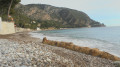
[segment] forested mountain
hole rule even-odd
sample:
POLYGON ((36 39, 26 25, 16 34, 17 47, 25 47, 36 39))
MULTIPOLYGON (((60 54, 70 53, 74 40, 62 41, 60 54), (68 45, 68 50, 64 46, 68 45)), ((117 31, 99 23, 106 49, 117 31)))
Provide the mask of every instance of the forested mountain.
POLYGON ((16 9, 22 12, 22 14, 24 14, 30 18, 42 24, 53 24, 53 26, 56 26, 58 23, 60 27, 74 28, 75 27, 91 27, 89 26, 94 27, 100 27, 105 25, 91 19, 90 18, 88 15, 83 12, 71 9, 65 8, 56 7, 48 5, 42 4, 36 4, 22 5, 20 4, 16 6, 16 9), (45 21, 47 22, 44 22, 45 21))
POLYGON ((55 7, 50 5, 40 4, 33 4, 25 5, 19 4, 13 9, 15 10, 14 14, 11 15, 13 16, 17 26, 25 28, 31 28, 36 29, 37 27, 46 28, 52 27, 59 28, 73 28, 88 27, 99 27, 104 26, 106 25, 102 24, 101 23, 91 19, 88 15, 81 11, 74 10, 72 9, 59 7, 55 7), (32 23, 35 22, 37 23, 32 23))

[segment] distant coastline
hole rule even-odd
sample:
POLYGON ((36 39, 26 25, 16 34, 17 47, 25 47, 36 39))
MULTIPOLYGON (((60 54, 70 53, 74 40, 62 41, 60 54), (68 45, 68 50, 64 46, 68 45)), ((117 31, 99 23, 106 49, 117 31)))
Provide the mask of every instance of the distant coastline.
MULTIPOLYGON (((42 32, 43 31, 47 30, 45 31, 50 30, 59 30, 70 29, 83 28, 99 28, 97 27, 82 27, 70 28, 56 28, 52 27, 51 29, 51 27, 47 29, 41 29, 42 32)), ((36 30, 36 31, 40 31, 41 30, 36 30)), ((103 26, 101 27, 105 27, 107 26, 103 26)))

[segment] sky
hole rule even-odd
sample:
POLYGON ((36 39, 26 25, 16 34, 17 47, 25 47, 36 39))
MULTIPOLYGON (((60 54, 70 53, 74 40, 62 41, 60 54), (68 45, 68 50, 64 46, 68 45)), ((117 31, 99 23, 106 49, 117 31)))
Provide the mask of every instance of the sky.
POLYGON ((26 0, 21 0, 21 3, 25 5, 28 4, 47 4, 58 7, 64 7, 74 9, 76 10, 85 12, 89 17, 90 15, 90 18, 105 24, 105 25, 110 26, 120 26, 120 6, 119 8, 120 4, 120 0, 28 0, 30 1, 26 0))

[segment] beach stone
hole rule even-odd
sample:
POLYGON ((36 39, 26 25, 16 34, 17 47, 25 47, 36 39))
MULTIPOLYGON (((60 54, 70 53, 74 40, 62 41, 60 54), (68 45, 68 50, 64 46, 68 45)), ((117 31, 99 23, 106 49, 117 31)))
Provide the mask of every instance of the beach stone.
POLYGON ((22 67, 28 67, 24 65, 21 65, 23 66, 19 66, 22 67))
POLYGON ((47 61, 50 62, 51 62, 51 59, 47 58, 47 61))
POLYGON ((115 61, 114 63, 115 67, 120 67, 120 61, 115 61))
POLYGON ((37 42, 30 44, 32 43, 22 43, 22 44, 12 41, 11 41, 0 39, 0 65, 1 63, 0 67, 6 66, 7 64, 7 67, 11 66, 12 67, 51 67, 49 66, 54 67, 116 67, 113 65, 113 61, 112 61, 105 59, 100 58, 86 55, 84 54, 69 50, 62 48, 57 47, 48 45, 43 45, 42 43, 38 42, 37 44, 37 42), (85 58, 86 60, 82 59, 85 58), (91 63, 89 62, 92 61, 91 63), (83 63, 85 64, 82 64, 83 63))

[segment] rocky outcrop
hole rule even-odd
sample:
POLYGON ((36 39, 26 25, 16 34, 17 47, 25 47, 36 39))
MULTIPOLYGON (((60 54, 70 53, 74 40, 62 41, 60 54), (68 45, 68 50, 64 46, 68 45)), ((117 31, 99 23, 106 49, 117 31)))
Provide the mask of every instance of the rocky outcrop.
POLYGON ((61 42, 57 41, 47 40, 46 36, 45 39, 44 37, 42 43, 47 44, 54 46, 62 47, 68 49, 79 52, 84 53, 88 55, 96 56, 99 57, 112 60, 115 61, 116 61, 120 60, 120 58, 111 54, 107 52, 101 51, 100 50, 96 48, 82 47, 72 44, 74 43, 65 42, 61 42))

